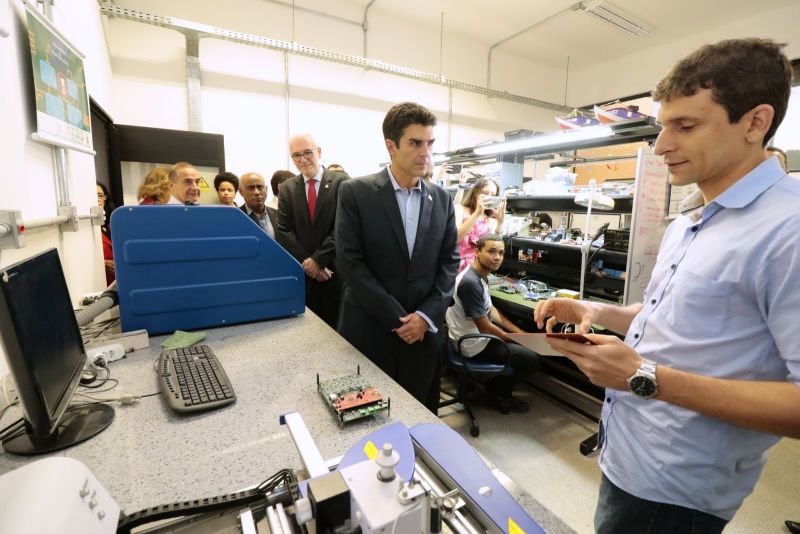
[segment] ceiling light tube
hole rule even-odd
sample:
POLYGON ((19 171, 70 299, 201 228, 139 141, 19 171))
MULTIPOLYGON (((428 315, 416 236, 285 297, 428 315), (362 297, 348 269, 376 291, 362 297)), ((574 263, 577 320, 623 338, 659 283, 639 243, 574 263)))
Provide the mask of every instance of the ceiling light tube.
POLYGON ((561 131, 549 134, 538 135, 518 140, 477 147, 474 149, 474 153, 479 156, 490 155, 537 148, 555 148, 564 145, 572 144, 577 142, 597 139, 613 135, 613 129, 609 126, 592 126, 566 131, 561 131))
POLYGON ((641 37, 652 32, 653 28, 617 7, 603 1, 604 2, 593 2, 585 5, 583 8, 588 14, 597 18, 618 29, 636 37, 641 37))

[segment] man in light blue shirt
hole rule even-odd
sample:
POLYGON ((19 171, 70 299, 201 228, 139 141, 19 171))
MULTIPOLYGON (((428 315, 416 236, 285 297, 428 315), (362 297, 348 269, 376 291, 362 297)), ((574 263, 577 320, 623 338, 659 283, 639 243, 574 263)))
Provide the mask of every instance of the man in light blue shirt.
POLYGON ((765 156, 764 148, 785 115, 791 84, 791 65, 778 44, 763 39, 739 39, 705 46, 678 63, 654 91, 654 99, 661 102, 659 117, 662 128, 654 149, 669 164, 671 185, 697 184, 698 191, 684 201, 684 212, 666 231, 643 303, 622 307, 559 299, 539 303, 534 315, 539 325, 551 330, 556 322, 575 323, 583 333, 594 323, 626 335, 624 343, 615 336, 587 335, 596 346, 553 339, 552 346, 565 354, 596 384, 607 387, 602 417, 600 466, 603 474, 594 525, 599 533, 721 532, 758 481, 768 451, 782 436, 800 437, 800 337, 796 333, 796 318, 800 303, 800 243, 795 235, 800 225, 800 181, 787 176, 776 160, 765 156))
POLYGON ((340 188, 335 233, 336 253, 340 274, 346 285, 343 297, 338 332, 416 398, 435 412, 438 404, 437 364, 443 346, 439 327, 452 297, 458 259, 453 203, 444 189, 421 179, 430 164, 436 118, 429 110, 415 103, 406 102, 395 105, 387 112, 382 126, 386 147, 391 159, 390 166, 375 174, 343 182, 340 188))

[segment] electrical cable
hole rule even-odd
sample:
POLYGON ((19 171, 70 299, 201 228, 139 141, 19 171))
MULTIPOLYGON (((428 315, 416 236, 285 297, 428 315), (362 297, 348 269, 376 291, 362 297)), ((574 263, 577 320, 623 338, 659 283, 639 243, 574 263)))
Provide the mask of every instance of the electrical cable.
POLYGON ((81 385, 78 387, 88 390, 92 390, 93 394, 103 393, 114 390, 119 384, 119 380, 111 378, 103 379, 103 380, 100 384, 96 385, 81 385), (109 383, 114 383, 108 387, 103 389, 99 389, 109 383))
POLYGON ((606 243, 604 242, 603 244, 596 248, 587 260, 587 268, 589 268, 593 259, 597 253, 605 247, 606 243))
POLYGON ((84 345, 88 344, 102 335, 108 330, 118 325, 120 322, 120 318, 113 318, 97 323, 92 322, 79 328, 80 329, 84 345))
MULTIPOLYGON (((0 411, 0 420, 3 420, 2 419, 8 410, 12 407, 20 403, 19 402, 18 400, 12 402, 8 404, 1 410, 0 411)), ((11 424, 16 424, 17 422, 13 423, 11 424)), ((3 429, 4 432, 7 429, 3 429)), ((1 435, 2 431, 0 431, 1 435)))
POLYGON ((142 395, 123 395, 119 397, 105 398, 98 397, 81 392, 77 392, 73 394, 76 397, 82 397, 97 401, 94 403, 76 403, 75 406, 84 406, 99 403, 103 403, 118 402, 123 405, 131 405, 144 398, 162 394, 158 392, 142 395))
MULTIPOLYGON (((16 420, 7 426, 0 430, 0 441, 4 441, 15 434, 19 433, 20 429, 24 429, 25 427, 24 423, 25 423, 24 419, 21 417, 16 420)), ((0 414, 1 419, 5 412, 12 405, 6 406, 0 414)))
POLYGON ((189 500, 148 508, 129 514, 121 513, 117 528, 118 533, 126 534, 138 526, 169 518, 203 513, 235 507, 241 507, 266 500, 267 506, 278 502, 293 503, 299 496, 296 477, 290 470, 284 469, 272 475, 252 489, 209 498, 189 500), (269 494, 270 491, 274 492, 281 484, 285 484, 287 490, 280 494, 269 494))

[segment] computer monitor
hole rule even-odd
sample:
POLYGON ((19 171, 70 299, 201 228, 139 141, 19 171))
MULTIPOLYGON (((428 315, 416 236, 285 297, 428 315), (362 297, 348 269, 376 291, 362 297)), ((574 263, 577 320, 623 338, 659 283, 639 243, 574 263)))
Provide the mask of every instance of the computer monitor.
POLYGON ((10 371, 15 381, 24 416, 24 427, 3 441, 3 448, 10 453, 29 455, 51 452, 69 447, 92 437, 107 427, 114 418, 113 408, 104 404, 68 407, 80 379, 87 358, 57 251, 52 249, 0 270, 0 336, 10 371))

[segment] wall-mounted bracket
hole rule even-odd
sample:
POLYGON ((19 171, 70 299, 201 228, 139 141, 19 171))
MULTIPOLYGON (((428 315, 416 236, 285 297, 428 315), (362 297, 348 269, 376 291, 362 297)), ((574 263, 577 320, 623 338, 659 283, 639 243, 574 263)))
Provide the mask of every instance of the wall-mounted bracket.
POLYGON ((77 232, 79 229, 77 212, 77 208, 74 205, 58 206, 58 216, 67 217, 67 221, 59 224, 60 232, 77 232))
POLYGON ((24 247, 24 240, 23 233, 25 228, 22 219, 21 211, 9 210, 0 210, 0 250, 5 249, 19 249, 24 247))

